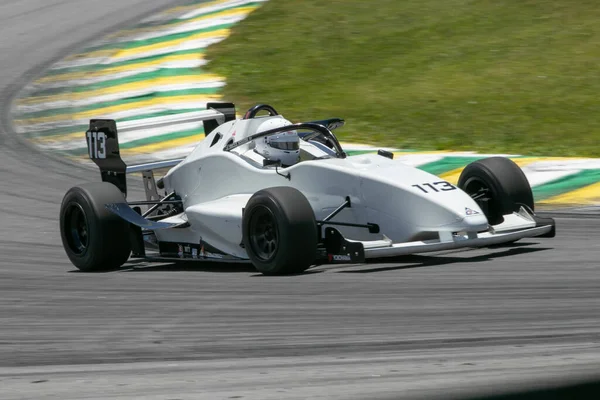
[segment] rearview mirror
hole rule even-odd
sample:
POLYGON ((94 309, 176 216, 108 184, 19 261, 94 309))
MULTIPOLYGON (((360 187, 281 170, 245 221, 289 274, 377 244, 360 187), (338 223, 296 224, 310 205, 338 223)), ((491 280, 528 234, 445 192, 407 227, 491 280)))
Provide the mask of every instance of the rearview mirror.
POLYGON ((281 160, 272 160, 264 159, 263 162, 263 166, 270 166, 281 167, 282 165, 282 164, 281 160))

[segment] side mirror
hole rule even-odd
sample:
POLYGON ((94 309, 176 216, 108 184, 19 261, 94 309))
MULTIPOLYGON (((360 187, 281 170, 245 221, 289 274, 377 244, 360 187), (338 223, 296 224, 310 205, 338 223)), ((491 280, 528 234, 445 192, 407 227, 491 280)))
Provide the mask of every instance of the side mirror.
POLYGON ((377 154, 384 157, 391 159, 395 158, 394 157, 393 153, 385 150, 380 149, 377 154))
POLYGON ((263 166, 275 166, 275 170, 277 174, 289 180, 291 180, 291 174, 289 173, 285 174, 279 173, 278 168, 282 167, 282 163, 281 160, 269 160, 265 159, 264 161, 263 159, 263 166))

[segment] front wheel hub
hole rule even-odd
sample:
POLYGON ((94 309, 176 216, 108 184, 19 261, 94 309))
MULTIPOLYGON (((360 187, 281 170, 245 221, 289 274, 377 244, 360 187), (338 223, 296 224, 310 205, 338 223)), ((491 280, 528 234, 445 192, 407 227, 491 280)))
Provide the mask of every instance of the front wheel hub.
POLYGON ((257 206, 250 219, 249 231, 250 244, 254 253, 263 261, 268 261, 274 257, 278 248, 278 233, 275 218, 271 211, 267 207, 261 206, 257 206))

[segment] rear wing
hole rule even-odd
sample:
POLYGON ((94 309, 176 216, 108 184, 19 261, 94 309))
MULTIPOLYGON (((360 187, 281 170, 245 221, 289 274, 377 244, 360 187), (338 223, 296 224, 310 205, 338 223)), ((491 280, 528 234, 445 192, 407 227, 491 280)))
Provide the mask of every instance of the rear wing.
POLYGON ((101 176, 103 182, 109 182, 117 186, 126 196, 126 165, 120 157, 117 128, 115 120, 105 119, 91 119, 88 131, 86 131, 86 139, 89 157, 97 164, 100 170, 101 176))
MULTIPOLYGON (((85 132, 89 158, 99 167, 102 181, 112 183, 126 196, 127 192, 126 174, 142 172, 144 179, 152 182, 145 182, 146 193, 148 200, 158 200, 158 197, 152 171, 156 169, 171 167, 180 163, 184 159, 174 159, 127 166, 121 157, 119 147, 119 134, 115 120, 109 119, 90 119, 89 129, 85 132), (150 193, 148 186, 152 187, 150 193)), ((207 103, 207 110, 164 118, 154 118, 146 119, 142 124, 138 121, 130 121, 120 124, 120 132, 123 133, 161 127, 176 123, 202 121, 206 137, 213 130, 220 125, 236 118, 234 103, 207 103)))

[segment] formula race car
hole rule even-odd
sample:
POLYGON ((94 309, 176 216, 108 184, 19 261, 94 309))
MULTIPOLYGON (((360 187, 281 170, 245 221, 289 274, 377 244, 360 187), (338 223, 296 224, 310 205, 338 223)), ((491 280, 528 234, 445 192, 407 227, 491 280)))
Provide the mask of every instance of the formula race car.
POLYGON ((209 103, 206 110, 199 113, 206 136, 186 158, 126 166, 120 156, 116 121, 106 119, 92 119, 86 134, 89 156, 100 168, 102 182, 75 186, 66 193, 60 209, 60 225, 63 245, 69 258, 76 267, 84 271, 118 268, 131 257, 153 260, 186 260, 252 263, 259 272, 269 275, 299 273, 314 265, 333 263, 362 263, 369 259, 461 248, 485 247, 531 237, 555 237, 554 219, 535 215, 532 190, 522 170, 510 159, 502 157, 483 158, 465 167, 456 186, 429 173, 393 160, 393 153, 381 149, 377 153, 348 156, 332 132, 345 123, 339 118, 291 124, 268 105, 253 106, 242 118, 237 118, 234 103, 209 103), (146 196, 144 201, 127 201, 126 173, 142 174, 146 196), (167 169, 166 175, 156 180, 154 171, 167 169))

